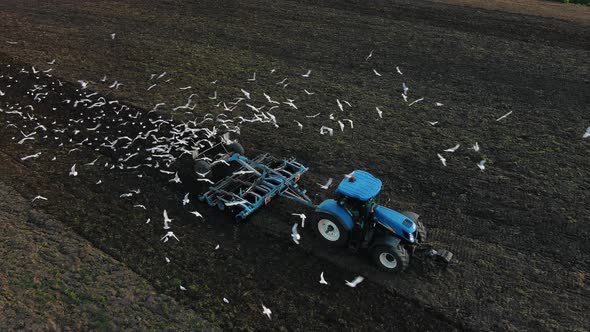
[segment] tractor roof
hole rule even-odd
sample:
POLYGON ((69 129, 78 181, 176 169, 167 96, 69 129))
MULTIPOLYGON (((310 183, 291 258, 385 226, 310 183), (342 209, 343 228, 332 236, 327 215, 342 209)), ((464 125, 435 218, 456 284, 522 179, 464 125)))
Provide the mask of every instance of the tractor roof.
POLYGON ((338 194, 357 199, 361 201, 366 201, 376 196, 380 192, 382 185, 381 181, 369 173, 361 170, 355 170, 352 174, 351 178, 348 177, 342 180, 336 191, 338 194))

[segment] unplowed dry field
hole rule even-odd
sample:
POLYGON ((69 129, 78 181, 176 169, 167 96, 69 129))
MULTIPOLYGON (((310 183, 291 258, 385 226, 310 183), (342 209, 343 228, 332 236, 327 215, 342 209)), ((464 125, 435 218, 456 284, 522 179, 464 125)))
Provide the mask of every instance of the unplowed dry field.
POLYGON ((424 1, 122 1, 1 1, 0 6, 0 203, 0 329, 110 330, 127 329, 152 330, 222 329, 315 331, 320 330, 587 330, 590 325, 590 240, 590 138, 581 138, 590 123, 590 31, 582 18, 574 21, 424 1), (397 210, 411 210, 420 214, 434 246, 452 251, 456 260, 445 269, 428 261, 412 260, 406 272, 392 275, 377 271, 365 256, 325 249, 312 235, 310 227, 301 228, 301 245, 290 240, 291 226, 301 220, 291 213, 312 214, 311 209, 277 198, 243 223, 236 223, 230 215, 197 202, 196 195, 207 188, 202 181, 196 187, 170 181, 186 169, 185 158, 167 165, 150 149, 177 139, 175 132, 191 120, 210 129, 232 123, 240 127, 239 140, 250 157, 266 151, 278 157, 293 157, 311 169, 300 180, 317 202, 333 195, 335 184, 326 191, 317 186, 332 177, 336 183, 354 169, 365 169, 384 181, 381 203, 397 210), (354 289, 344 284, 359 274, 366 278, 354 289), (165 230, 163 210, 173 220, 165 230), (333 134, 319 134, 322 126, 333 128, 333 134), (272 309, 271 319, 262 313, 262 305, 272 309), (171 230, 179 239, 161 240, 171 230), (322 271, 329 285, 318 283, 322 271), (484 171, 476 165, 485 159, 484 171), (459 144, 455 152, 443 151, 459 144))

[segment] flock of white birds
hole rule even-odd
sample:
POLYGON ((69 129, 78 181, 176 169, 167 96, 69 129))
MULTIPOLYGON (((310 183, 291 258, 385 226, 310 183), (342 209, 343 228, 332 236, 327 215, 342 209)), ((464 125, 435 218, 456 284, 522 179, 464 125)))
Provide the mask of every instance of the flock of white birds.
MULTIPOLYGON (((281 123, 278 110, 285 107, 291 110, 300 110, 295 98, 280 100, 264 92, 258 99, 245 88, 240 88, 237 96, 222 96, 215 91, 206 98, 212 102, 213 112, 200 116, 202 109, 195 100, 197 93, 191 93, 192 86, 178 88, 189 93, 185 104, 169 107, 168 111, 183 112, 187 115, 194 116, 193 120, 179 121, 164 112, 165 103, 158 103, 149 111, 134 110, 117 100, 111 100, 90 90, 96 84, 102 84, 115 91, 125 85, 117 80, 110 81, 106 75, 97 83, 87 80, 78 80, 77 98, 66 99, 59 88, 65 84, 57 79, 51 79, 49 84, 35 84, 29 88, 22 100, 11 104, 2 100, 13 85, 19 82, 19 77, 0 73, 0 112, 5 120, 3 126, 14 129, 15 134, 11 139, 17 144, 33 144, 39 141, 44 141, 73 153, 86 147, 100 152, 100 157, 88 163, 74 163, 66 172, 73 177, 82 175, 87 167, 101 167, 112 170, 136 170, 136 177, 144 176, 138 171, 148 169, 169 176, 169 182, 178 184, 182 182, 175 163, 185 154, 189 156, 197 149, 206 149, 225 139, 221 134, 228 132, 239 134, 241 125, 252 123, 266 123, 277 128, 281 123), (59 98, 61 107, 52 107, 53 112, 70 112, 65 116, 51 118, 38 114, 35 108, 49 98, 59 98)), ((318 130, 319 134, 334 136, 336 124, 342 133, 347 128, 354 129, 354 120, 341 116, 353 105, 348 101, 337 98, 333 107, 335 111, 328 114, 326 122, 318 130)), ((164 209, 162 214, 164 235, 160 239, 163 243, 181 240, 172 230, 173 220, 164 209)), ((146 83, 146 92, 172 80, 167 72, 151 74, 146 83)), ((306 214, 293 213, 301 219, 291 227, 291 240, 298 245, 302 239, 297 227, 305 227, 306 214)), ((21 68, 19 74, 35 76, 38 81, 41 76, 52 77, 50 73, 53 69, 40 70, 34 67, 21 68)), ((400 97, 408 107, 424 101, 424 96, 409 102, 409 86, 402 81, 400 97)), ((24 162, 33 162, 40 157, 55 161, 57 157, 47 152, 37 152, 20 158, 24 162)), ((192 205, 190 194, 186 193, 180 203, 191 217, 204 218, 198 211, 187 211, 192 205)), ((442 151, 436 155, 444 167, 448 165, 446 157, 460 149, 461 143, 442 151)), ((141 194, 141 189, 132 189, 116 195, 121 198, 133 198, 141 194)), ((305 118, 316 118, 323 113, 319 112, 311 115, 302 115, 300 120, 294 120, 299 130, 303 129, 305 118)), ((275 89, 285 89, 290 83, 287 77, 277 80, 275 89)), ((348 287, 355 287, 364 280, 359 276, 353 280, 344 282, 348 287)), ((321 189, 329 189, 333 181, 331 177, 325 184, 318 184, 321 189)), ((262 304, 263 312, 270 320, 272 311, 262 304)), ((308 80, 312 76, 313 70, 308 70, 300 76, 308 80)), ((384 113, 379 106, 375 106, 376 116, 381 119, 384 113)), ((486 160, 482 160, 475 165, 484 172, 486 160)), ((213 156, 205 157, 210 163, 223 162, 213 156)), ((469 149, 480 152, 479 142, 475 142, 469 149)), ((257 74, 253 73, 245 82, 257 81, 257 74)), ((329 285, 321 272, 319 284, 329 285)), ((502 121, 513 113, 508 112, 495 120, 502 121)), ((197 181, 211 182, 203 173, 197 181)), ((45 196, 37 195, 32 201, 47 200, 45 196)), ((371 51, 364 61, 370 62, 375 52, 371 51)), ((373 69, 373 74, 379 77, 387 74, 373 69)), ((404 76, 400 67, 396 67, 395 75, 404 76)), ((147 209, 143 204, 134 204, 133 208, 147 209)), ((307 88, 302 91, 306 95, 316 94, 307 88)), ((590 126, 582 136, 590 138, 590 126)), ((102 179, 94 179, 96 185, 102 185, 102 179)), ((439 121, 428 121, 429 125, 436 126, 439 121)), ((55 65, 56 59, 46 63, 50 66, 55 65)), ((442 107, 443 103, 435 102, 434 107, 442 107)), ((276 69, 272 69, 269 74, 276 75, 276 69)), ((171 258, 165 257, 167 263, 171 263, 171 258)), ((216 80, 209 83, 213 86, 217 84, 216 80)), ((229 303, 228 299, 224 297, 222 302, 229 303)), ((113 32, 111 40, 117 36, 113 32)), ((181 291, 187 289, 181 285, 181 291)))

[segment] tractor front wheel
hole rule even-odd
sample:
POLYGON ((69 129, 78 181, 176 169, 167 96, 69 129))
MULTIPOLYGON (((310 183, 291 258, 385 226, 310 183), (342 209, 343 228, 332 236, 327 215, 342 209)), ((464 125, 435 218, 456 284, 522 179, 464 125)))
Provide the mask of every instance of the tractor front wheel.
POLYGON ((418 243, 425 243, 427 240, 427 232, 426 228, 422 222, 421 221, 417 221, 416 224, 417 227, 418 243))
POLYGON ((349 232, 344 226, 340 219, 330 214, 326 213, 316 213, 312 224, 315 232, 325 243, 331 246, 336 247, 341 247, 345 246, 348 242, 349 232))
POLYGON ((371 253, 371 257, 373 261, 378 267, 381 270, 389 272, 400 272, 406 269, 409 263, 409 255, 406 249, 399 244, 395 246, 378 246, 372 249, 371 253))

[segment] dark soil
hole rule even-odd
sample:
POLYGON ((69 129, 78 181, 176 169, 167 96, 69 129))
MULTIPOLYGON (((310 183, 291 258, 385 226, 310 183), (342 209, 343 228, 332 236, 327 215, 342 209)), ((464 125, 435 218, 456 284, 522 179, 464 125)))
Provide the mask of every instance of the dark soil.
MULTIPOLYGON (((564 21, 431 3, 330 1, 316 2, 172 2, 162 1, 40 4, 39 2, 0 4, 0 10, 6 43, 0 61, 0 109, 0 153, 6 161, 1 167, 2 180, 30 199, 39 194, 49 198, 37 206, 148 281, 157 290, 221 328, 312 330, 449 330, 458 329, 513 330, 580 330, 588 327, 589 294, 589 181, 588 140, 581 137, 590 120, 585 111, 589 101, 589 29, 564 21), (311 240, 311 232, 304 232, 301 247, 289 241, 290 226, 298 219, 290 214, 312 211, 279 199, 252 217, 248 223, 236 225, 228 215, 195 202, 187 209, 180 203, 187 189, 169 182, 170 176, 149 169, 127 170, 104 168, 127 155, 77 143, 93 137, 86 129, 100 122, 104 126, 99 136, 135 135, 150 116, 139 107, 149 110, 158 102, 167 102, 167 109, 184 104, 190 92, 178 89, 189 84, 198 95, 198 108, 191 114, 175 113, 176 119, 222 113, 209 98, 215 90, 225 102, 241 96, 240 87, 252 92, 255 105, 263 105, 262 91, 282 100, 294 97, 300 110, 285 108, 275 112, 280 128, 267 124, 243 125, 241 140, 249 156, 265 151, 281 157, 293 156, 311 168, 301 184, 322 198, 331 196, 314 183, 340 177, 356 168, 366 169, 384 181, 383 204, 398 210, 418 211, 435 246, 454 251, 456 260, 447 270, 414 259, 404 274, 390 275, 376 271, 364 256, 324 250, 311 240), (105 107, 105 117, 93 121, 102 109, 75 109, 63 99, 75 100, 95 89, 110 99, 127 100, 132 110, 118 115, 105 107), (167 209, 180 242, 161 243, 163 210, 167 209), (47 137, 16 144, 34 123, 43 123, 49 130, 47 137), (173 80, 148 92, 150 74, 168 71, 173 80), (410 101, 424 96, 426 100, 409 107, 399 96, 402 81, 410 86, 410 101), (448 167, 441 166, 436 154, 460 142, 461 150, 446 155, 448 167), (327 116, 353 119, 355 128, 340 132, 338 125, 327 116), (353 290, 343 284, 360 273, 368 279, 353 290), (34 101, 33 85, 46 84, 42 100, 34 101), (318 130, 323 124, 334 128, 334 136, 320 136, 318 130), (335 100, 349 100, 354 107, 338 111, 335 100), (91 80, 90 90, 79 91, 78 79, 91 80), (55 68, 49 75, 32 73, 31 65, 40 69, 55 68), (272 321, 263 316, 261 303, 273 310, 272 321), (118 196, 138 187, 142 192, 127 199, 118 196), (79 177, 67 176, 72 164, 78 164, 79 177), (41 157, 21 162, 19 158, 42 151, 41 157), (107 88, 115 79, 124 84, 119 91, 107 88), (291 84, 285 89, 275 84, 287 76, 291 84), (70 129, 64 135, 50 131, 57 126, 70 129), (330 286, 318 284, 322 270, 330 286), (487 160, 485 172, 475 166, 482 159, 487 160), (259 75, 255 84, 245 81, 255 72, 259 75), (199 209, 205 221, 187 213, 199 209), (100 157, 94 168, 81 166, 100 157), (309 80, 300 77, 309 69, 314 69, 309 80), (477 141, 481 152, 467 149, 477 141), (383 109, 383 119, 378 118, 375 106, 383 109), (495 120, 510 111, 514 112, 501 122, 495 120), (102 75, 109 75, 108 84, 99 82, 102 75), (375 54, 369 62, 364 60, 372 49, 375 54), (293 120, 300 121, 304 127, 300 132, 293 120), (58 59, 55 66, 45 64, 54 58, 58 59), (308 97, 303 88, 317 93, 308 97), (24 115, 9 113, 13 107, 24 115), (440 121, 435 127, 425 121, 440 121), (86 123, 71 122, 84 117, 86 123), (142 203, 147 209, 133 208, 142 203)), ((247 115, 244 109, 230 116, 247 115)))

